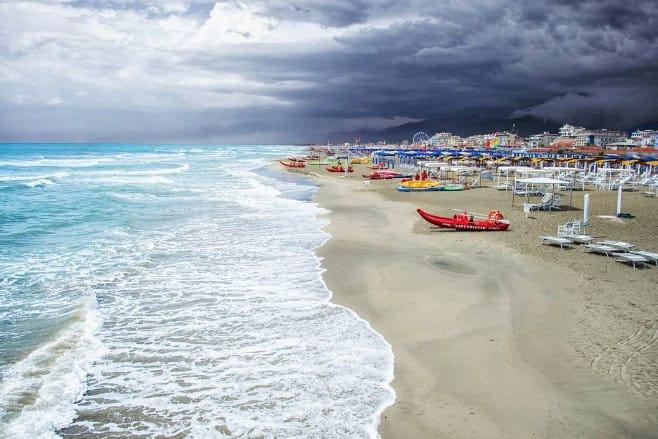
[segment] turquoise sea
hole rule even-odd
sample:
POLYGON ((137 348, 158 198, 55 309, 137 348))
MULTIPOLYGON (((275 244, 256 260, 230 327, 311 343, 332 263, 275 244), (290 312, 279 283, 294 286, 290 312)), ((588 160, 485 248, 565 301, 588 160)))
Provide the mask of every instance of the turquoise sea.
POLYGON ((381 411, 394 400, 392 388, 393 357, 389 344, 350 310, 330 303, 331 294, 322 281, 320 261, 313 250, 326 241, 324 210, 310 202, 316 187, 303 177, 266 170, 272 159, 305 152, 296 146, 210 145, 0 144, 0 438, 97 437, 338 438, 375 437, 381 411))

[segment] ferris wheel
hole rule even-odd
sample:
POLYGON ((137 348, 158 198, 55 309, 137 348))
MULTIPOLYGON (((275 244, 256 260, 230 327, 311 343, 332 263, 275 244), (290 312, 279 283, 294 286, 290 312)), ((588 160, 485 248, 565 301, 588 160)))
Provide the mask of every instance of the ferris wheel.
POLYGON ((429 142, 430 137, 424 132, 420 131, 420 132, 415 133, 413 137, 413 144, 428 144, 429 142))

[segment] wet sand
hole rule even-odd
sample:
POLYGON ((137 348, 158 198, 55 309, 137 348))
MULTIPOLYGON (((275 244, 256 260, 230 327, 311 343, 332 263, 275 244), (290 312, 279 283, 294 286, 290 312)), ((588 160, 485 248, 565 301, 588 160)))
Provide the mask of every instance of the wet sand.
MULTIPOLYGON (((379 430, 383 438, 476 438, 582 437, 587 438, 658 437, 658 266, 639 270, 601 255, 585 253, 579 248, 568 250, 540 244, 539 236, 556 234, 558 225, 582 217, 583 192, 565 193, 563 211, 533 211, 527 220, 522 209, 523 199, 512 200, 512 193, 483 187, 461 192, 400 193, 395 190, 396 180, 378 180, 366 186, 360 176, 366 167, 360 164, 348 178, 326 172, 323 168, 302 171, 321 185, 315 201, 329 210, 327 232, 333 236, 317 253, 323 258, 324 277, 335 302, 349 307, 371 323, 391 344, 395 357, 395 404, 385 410, 379 430), (422 220, 414 211, 418 207, 443 216, 452 216, 451 207, 481 212, 499 208, 512 223, 509 232, 460 232, 441 230, 422 220)), ((641 249, 658 252, 658 199, 642 197, 639 191, 623 193, 622 210, 636 216, 631 219, 603 219, 597 215, 615 215, 617 192, 587 191, 591 196, 589 236, 634 243, 641 249)))

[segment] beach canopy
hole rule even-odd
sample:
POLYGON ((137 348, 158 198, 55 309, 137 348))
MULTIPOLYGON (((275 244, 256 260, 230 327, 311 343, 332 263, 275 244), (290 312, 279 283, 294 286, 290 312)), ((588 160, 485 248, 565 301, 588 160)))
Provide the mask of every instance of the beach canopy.
POLYGON ((533 184, 569 184, 570 182, 568 181, 556 179, 545 177, 531 177, 533 178, 528 178, 520 179, 516 180, 519 182, 533 184))

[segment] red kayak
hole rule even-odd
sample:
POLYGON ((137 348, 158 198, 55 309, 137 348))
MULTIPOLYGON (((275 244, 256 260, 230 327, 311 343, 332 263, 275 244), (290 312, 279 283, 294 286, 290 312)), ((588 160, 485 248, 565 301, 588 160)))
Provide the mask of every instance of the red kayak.
POLYGON ((509 220, 504 220, 501 212, 497 210, 490 210, 486 216, 482 215, 479 219, 474 219, 474 216, 463 212, 458 213, 452 217, 443 217, 431 214, 419 208, 416 210, 420 216, 427 221, 432 224, 442 228, 448 228, 465 231, 504 231, 508 229, 510 225, 509 220))
MULTIPOLYGON (((345 172, 345 168, 342 166, 331 166, 326 168, 326 170, 329 172, 345 172)), ((347 171, 349 172, 353 172, 353 167, 351 166, 349 166, 347 171)))
POLYGON ((305 163, 303 162, 290 162, 280 161, 281 165, 292 168, 301 168, 305 167, 305 163))

